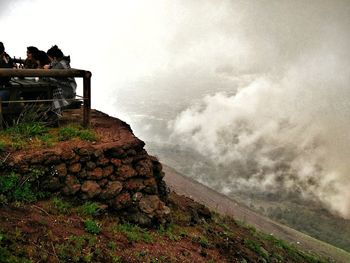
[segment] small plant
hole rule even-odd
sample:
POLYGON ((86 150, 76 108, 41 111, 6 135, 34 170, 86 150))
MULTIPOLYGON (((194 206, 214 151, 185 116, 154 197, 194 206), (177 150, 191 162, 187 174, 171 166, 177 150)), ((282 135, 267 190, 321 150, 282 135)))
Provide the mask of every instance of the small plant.
POLYGON ((90 219, 88 219, 84 221, 85 229, 86 232, 93 234, 99 234, 101 231, 101 229, 98 224, 94 221, 90 219))
POLYGON ((30 174, 28 178, 26 179, 32 182, 36 181, 41 177, 45 175, 45 171, 42 169, 33 168, 29 170, 30 172, 30 174))
POLYGON ((3 152, 4 151, 6 147, 6 143, 5 142, 0 140, 0 152, 3 152))
POLYGON ((75 262, 77 262, 83 257, 82 252, 86 242, 85 237, 71 236, 66 240, 68 241, 63 243, 56 246, 57 253, 60 259, 65 261, 67 260, 75 262))
POLYGON ((207 248, 209 247, 209 242, 207 238, 203 236, 201 236, 199 240, 199 243, 202 247, 207 248))
POLYGON ((66 214, 68 211, 70 207, 70 204, 56 197, 54 198, 53 198, 52 202, 55 208, 61 213, 66 214))
POLYGON ((248 239, 247 239, 245 240, 244 241, 244 242, 247 247, 253 251, 257 252, 258 254, 260 251, 260 246, 256 241, 248 239))
POLYGON ((201 245, 199 246, 205 247, 203 248, 208 248, 209 246, 209 242, 207 238, 203 236, 193 236, 192 239, 192 241, 197 243, 201 245))
POLYGON ((114 241, 110 241, 107 245, 109 249, 112 249, 110 250, 115 251, 117 247, 116 243, 114 241))
POLYGON ((122 262, 122 258, 120 256, 114 255, 112 257, 111 255, 112 262, 115 263, 121 263, 122 262))
POLYGON ((98 204, 94 202, 87 202, 79 208, 81 214, 87 216, 95 216, 97 215, 100 208, 98 204))
POLYGON ((167 236, 170 240, 174 241, 178 241, 181 240, 182 237, 188 236, 187 232, 183 229, 178 226, 172 224, 165 228, 161 225, 157 231, 159 235, 167 236))

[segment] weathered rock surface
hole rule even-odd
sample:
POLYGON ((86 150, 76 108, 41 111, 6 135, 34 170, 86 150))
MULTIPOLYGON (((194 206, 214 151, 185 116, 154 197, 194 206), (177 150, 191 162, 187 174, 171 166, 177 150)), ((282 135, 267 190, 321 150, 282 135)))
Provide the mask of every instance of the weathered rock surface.
POLYGON ((33 169, 42 171, 41 177, 37 179, 38 186, 48 191, 57 192, 65 195, 80 197, 107 205, 109 209, 117 211, 128 220, 142 225, 167 222, 170 209, 166 206, 168 191, 163 179, 162 165, 156 158, 148 155, 144 148, 144 142, 135 137, 127 124, 119 120, 93 110, 92 127, 100 138, 98 142, 92 143, 80 141, 68 142, 62 142, 49 149, 41 149, 13 152, 7 162, 7 169, 16 172, 21 175, 28 177, 33 169))

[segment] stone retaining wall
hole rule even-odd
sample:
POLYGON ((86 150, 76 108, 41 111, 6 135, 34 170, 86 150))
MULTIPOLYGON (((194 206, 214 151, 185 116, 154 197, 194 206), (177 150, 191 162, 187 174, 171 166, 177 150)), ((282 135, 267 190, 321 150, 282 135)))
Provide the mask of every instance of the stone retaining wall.
POLYGON ((117 143, 111 143, 95 145, 91 144, 78 147, 68 147, 24 153, 10 157, 7 162, 7 170, 14 171, 22 176, 32 176, 33 171, 40 171, 38 182, 39 188, 46 191, 57 192, 67 196, 73 196, 88 200, 97 201, 107 205, 109 209, 117 211, 118 215, 127 220, 144 226, 156 223, 165 223, 168 219, 170 211, 166 205, 167 197, 167 188, 163 180, 164 175, 161 164, 155 157, 149 156, 143 148, 144 144, 140 141, 137 145, 121 146, 117 143))

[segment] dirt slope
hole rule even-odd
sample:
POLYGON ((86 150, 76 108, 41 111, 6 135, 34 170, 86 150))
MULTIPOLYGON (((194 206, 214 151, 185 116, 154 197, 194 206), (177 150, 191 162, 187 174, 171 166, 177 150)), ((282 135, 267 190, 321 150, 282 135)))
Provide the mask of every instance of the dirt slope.
POLYGON ((303 250, 307 252, 312 251, 318 254, 335 259, 336 262, 349 263, 350 261, 350 254, 342 250, 322 242, 281 224, 275 222, 252 211, 248 208, 225 196, 185 176, 168 166, 164 165, 165 180, 170 189, 178 193, 178 194, 187 196, 200 203, 220 213, 232 216, 236 219, 247 223, 266 233, 270 233, 277 237, 288 241, 295 244, 303 250))

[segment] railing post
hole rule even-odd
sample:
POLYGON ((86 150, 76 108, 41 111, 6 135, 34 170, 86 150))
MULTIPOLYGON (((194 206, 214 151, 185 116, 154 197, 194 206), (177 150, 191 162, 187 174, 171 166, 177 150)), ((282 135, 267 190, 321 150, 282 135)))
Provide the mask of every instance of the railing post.
POLYGON ((89 72, 87 71, 84 76, 83 79, 83 102, 84 100, 83 109, 83 125, 86 129, 87 128, 90 126, 91 118, 91 72, 89 72))
POLYGON ((4 129, 3 128, 3 121, 2 106, 2 99, 0 96, 0 130, 4 129))

